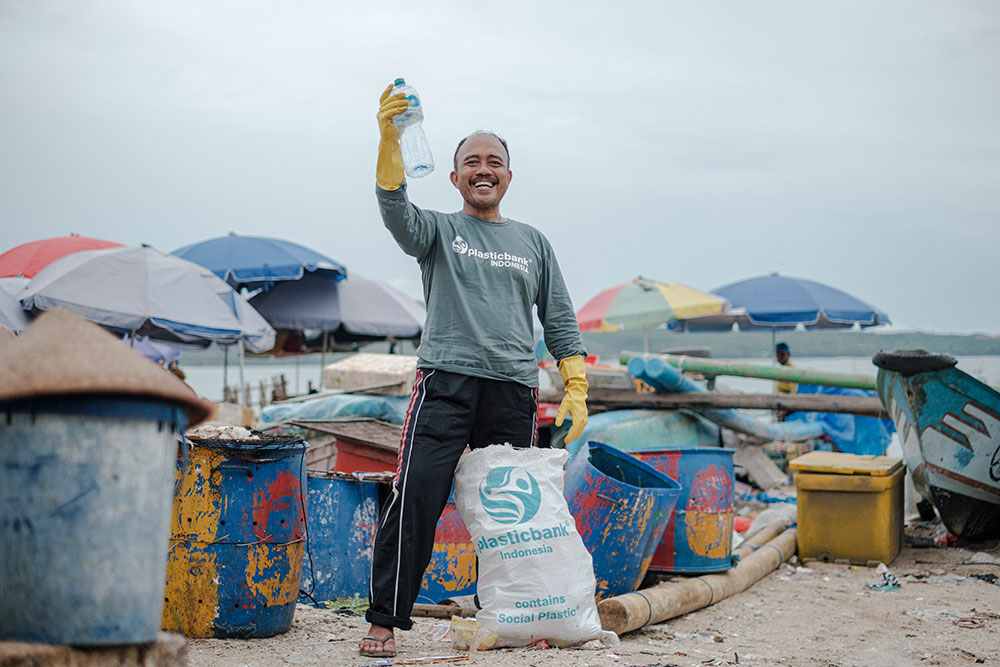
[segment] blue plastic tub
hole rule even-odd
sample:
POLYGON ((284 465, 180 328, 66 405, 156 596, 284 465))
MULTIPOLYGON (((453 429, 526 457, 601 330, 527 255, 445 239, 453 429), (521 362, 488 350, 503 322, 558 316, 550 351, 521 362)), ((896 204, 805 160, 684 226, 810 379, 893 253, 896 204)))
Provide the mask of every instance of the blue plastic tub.
POLYGON ((582 448, 566 468, 564 494, 583 542, 592 555, 597 586, 597 599, 603 599, 636 590, 645 576, 654 552, 671 517, 681 491, 679 484, 671 478, 639 460, 606 444, 592 441, 582 448))
POLYGON ((320 605, 325 601, 351 597, 356 594, 366 598, 369 593, 373 545, 379 517, 378 484, 373 481, 362 481, 344 473, 308 471, 308 550, 303 563, 301 590, 312 598, 303 595, 299 602, 314 602, 320 605))
POLYGON ((154 641, 160 628, 172 493, 179 438, 187 423, 186 411, 180 405, 154 400, 107 397, 55 397, 0 403, 0 640, 79 645, 129 644, 154 641))

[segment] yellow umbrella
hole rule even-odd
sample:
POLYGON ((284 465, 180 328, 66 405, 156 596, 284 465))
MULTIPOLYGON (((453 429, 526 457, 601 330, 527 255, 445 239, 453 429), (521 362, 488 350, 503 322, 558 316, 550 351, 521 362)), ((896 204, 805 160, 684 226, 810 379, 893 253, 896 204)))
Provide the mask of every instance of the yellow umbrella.
POLYGON ((609 288, 596 295, 578 310, 577 317, 581 331, 610 332, 624 330, 642 330, 680 320, 720 313, 725 309, 727 303, 724 299, 681 283, 650 280, 640 276, 631 282, 609 288))
POLYGON ((596 295, 578 310, 577 317, 581 331, 612 332, 624 330, 643 330, 644 351, 648 351, 647 330, 653 327, 670 324, 675 321, 721 313, 726 309, 727 303, 724 299, 681 283, 650 280, 640 276, 630 282, 609 288, 596 295))

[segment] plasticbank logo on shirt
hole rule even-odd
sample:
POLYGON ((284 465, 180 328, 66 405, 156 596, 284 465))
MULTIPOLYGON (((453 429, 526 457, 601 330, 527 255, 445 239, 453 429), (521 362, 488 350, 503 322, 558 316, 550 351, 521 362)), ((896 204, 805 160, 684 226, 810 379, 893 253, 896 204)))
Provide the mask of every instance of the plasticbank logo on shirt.
POLYGON ((456 253, 480 261, 488 261, 491 267, 500 268, 513 268, 529 274, 529 267, 530 259, 505 252, 485 251, 470 247, 467 241, 457 234, 452 243, 452 250, 456 253))

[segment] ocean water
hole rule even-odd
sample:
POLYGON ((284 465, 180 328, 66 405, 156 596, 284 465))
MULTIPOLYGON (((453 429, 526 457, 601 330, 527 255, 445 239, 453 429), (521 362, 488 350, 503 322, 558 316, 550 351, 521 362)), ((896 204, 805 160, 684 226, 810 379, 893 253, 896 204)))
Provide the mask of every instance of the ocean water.
MULTIPOLYGON (((273 377, 284 373, 289 394, 301 394, 307 391, 309 381, 318 389, 321 381, 320 358, 308 357, 297 361, 292 360, 279 364, 246 364, 244 371, 244 380, 256 389, 261 379, 268 383, 273 377)), ((876 369, 868 357, 805 357, 791 359, 798 368, 875 375, 876 369)), ((221 400, 223 383, 223 366, 191 366, 183 366, 188 384, 201 396, 214 401, 221 400)), ((995 387, 1000 387, 1000 356, 959 356, 958 368, 995 387)), ((738 391, 748 393, 773 393, 774 382, 767 380, 726 376, 719 376, 715 385, 721 391, 738 391)), ((239 367, 230 363, 228 371, 228 382, 230 386, 238 385, 239 367)), ((542 372, 540 379, 543 388, 551 387, 548 376, 542 372)), ((731 360, 749 363, 763 363, 762 358, 731 360)), ((252 389, 252 400, 257 403, 257 390, 252 389)))
MULTIPOLYGON (((284 374, 289 395, 306 394, 310 380, 314 388, 319 388, 321 384, 321 367, 319 358, 314 359, 310 357, 300 360, 297 364, 294 360, 278 364, 246 364, 244 368, 244 382, 251 386, 253 403, 257 402, 257 388, 260 381, 270 383, 272 378, 284 374)), ((201 396, 213 401, 218 401, 222 399, 225 376, 229 386, 234 387, 239 384, 239 364, 229 363, 227 374, 222 365, 181 365, 186 376, 185 381, 201 396)), ((333 360, 328 357, 327 364, 333 360)))

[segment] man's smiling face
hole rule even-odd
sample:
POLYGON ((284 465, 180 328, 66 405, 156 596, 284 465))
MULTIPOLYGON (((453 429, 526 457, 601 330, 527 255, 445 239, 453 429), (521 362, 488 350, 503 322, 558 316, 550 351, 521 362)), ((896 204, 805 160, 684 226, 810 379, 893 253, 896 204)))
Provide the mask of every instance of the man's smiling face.
POLYGON ((499 220, 499 205, 509 185, 512 175, 508 167, 508 157, 507 152, 499 140, 488 134, 476 134, 467 139, 458 150, 455 170, 450 175, 453 185, 458 188, 466 204, 464 210, 473 215, 489 220, 499 220))

